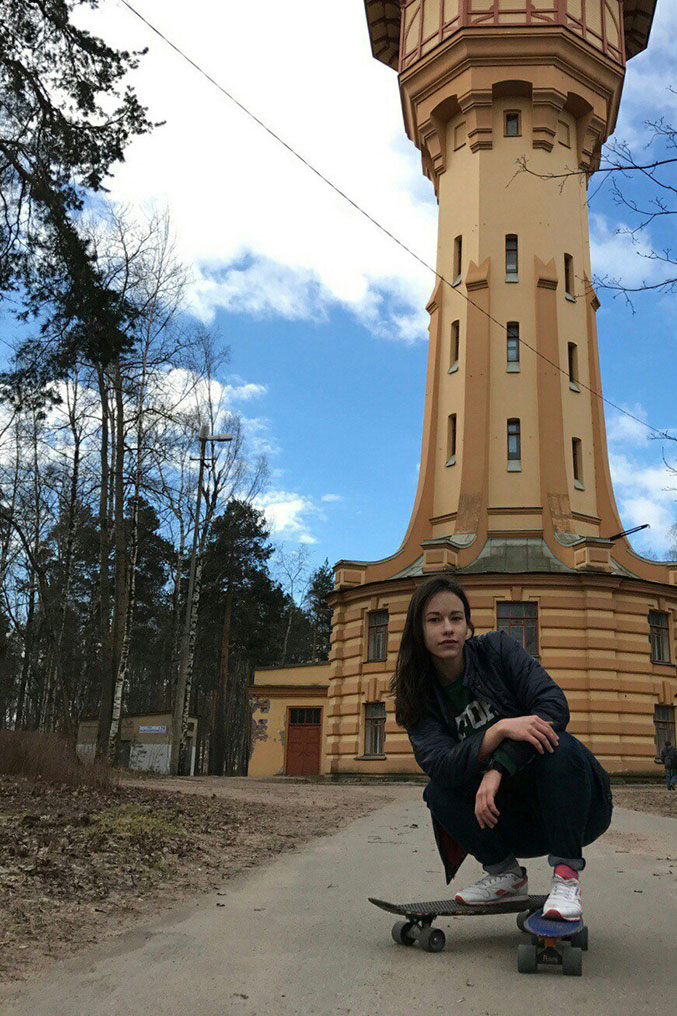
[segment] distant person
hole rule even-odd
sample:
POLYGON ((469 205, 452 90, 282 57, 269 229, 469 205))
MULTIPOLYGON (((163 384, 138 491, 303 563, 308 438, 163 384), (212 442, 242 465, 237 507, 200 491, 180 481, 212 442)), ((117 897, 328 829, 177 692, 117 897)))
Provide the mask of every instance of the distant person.
POLYGON ((660 755, 660 760, 665 766, 666 785, 668 790, 674 790, 677 783, 677 748, 671 743, 671 739, 667 738, 660 755))
POLYGON ((391 688, 395 698, 397 722, 406 729, 418 764, 431 779, 422 793, 432 816, 433 830, 449 884, 468 853, 479 861, 487 875, 454 895, 457 902, 473 905, 528 899, 527 869, 516 858, 546 856, 553 870, 551 889, 543 910, 549 918, 575 922, 582 917, 580 874, 586 865, 581 849, 599 838, 610 825, 613 807, 609 776, 590 750, 565 730, 570 713, 565 694, 533 657, 514 639, 499 630, 475 637, 466 591, 450 578, 440 574, 417 587, 410 602, 391 688))

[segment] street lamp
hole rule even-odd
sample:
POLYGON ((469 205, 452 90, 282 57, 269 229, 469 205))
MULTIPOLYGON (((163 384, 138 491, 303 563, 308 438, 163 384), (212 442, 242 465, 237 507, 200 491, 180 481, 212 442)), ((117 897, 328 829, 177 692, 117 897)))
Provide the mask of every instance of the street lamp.
POLYGON ((209 427, 205 424, 200 429, 198 437, 200 449, 196 507, 191 558, 182 650, 173 706, 170 769, 170 775, 178 775, 181 743, 183 738, 184 722, 187 728, 189 704, 186 700, 186 693, 190 652, 190 639, 191 631, 196 619, 195 584, 201 501, 205 458, 205 449, 207 442, 227 442, 233 440, 233 434, 209 434, 209 427))

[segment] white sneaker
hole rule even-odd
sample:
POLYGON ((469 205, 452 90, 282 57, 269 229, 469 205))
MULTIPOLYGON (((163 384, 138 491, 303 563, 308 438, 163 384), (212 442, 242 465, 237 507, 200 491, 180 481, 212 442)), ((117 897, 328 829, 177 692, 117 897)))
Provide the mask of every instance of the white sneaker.
POLYGON ((543 907, 543 917, 554 920, 577 921, 582 918, 582 894, 578 878, 564 878, 556 874, 553 874, 551 891, 543 907))
POLYGON ((520 872, 510 871, 495 875, 487 874, 473 885, 457 893, 455 897, 456 902, 473 905, 521 900, 528 900, 528 881, 526 867, 521 867, 520 872))

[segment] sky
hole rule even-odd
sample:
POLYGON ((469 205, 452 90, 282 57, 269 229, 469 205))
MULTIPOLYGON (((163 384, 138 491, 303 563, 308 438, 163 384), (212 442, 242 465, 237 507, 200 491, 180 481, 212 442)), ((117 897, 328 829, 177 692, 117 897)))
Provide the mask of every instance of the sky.
MULTIPOLYGON (((252 452, 266 452, 271 470, 270 484, 261 501, 276 540, 292 548, 305 543, 314 562, 382 558, 398 549, 411 515, 419 468, 427 351, 427 303, 434 284, 432 276, 301 164, 147 28, 117 0, 103 0, 99 9, 86 15, 89 27, 111 44, 129 49, 150 47, 130 81, 160 127, 132 142, 109 183, 112 199, 137 208, 169 208, 181 255, 192 268, 191 312, 212 327, 230 349, 231 407, 243 415, 252 452)), ((262 0, 252 3, 205 0, 138 0, 137 9, 331 180, 430 264, 435 258, 437 209, 431 184, 421 174, 419 154, 404 134, 396 74, 371 56, 363 1, 262 0)), ((677 433, 677 339, 673 325, 677 296, 639 294, 632 304, 600 291, 599 341, 604 396, 658 429, 677 433)), ((661 456, 677 462, 677 443, 653 440, 650 431, 607 407, 607 428, 615 490, 625 528, 648 522, 652 527, 631 542, 639 552, 664 556, 673 542, 668 534, 677 517, 677 477, 668 475, 661 456)), ((676 60, 671 43, 677 33, 677 4, 660 0, 649 50, 630 61, 616 137, 628 139, 642 155, 649 135, 643 122, 660 114, 677 123, 676 60)), ((590 205, 593 270, 634 283, 658 278, 662 266, 641 256, 647 249, 621 232, 630 221, 606 182, 590 205)), ((669 246, 669 219, 644 239, 660 249, 669 246)))

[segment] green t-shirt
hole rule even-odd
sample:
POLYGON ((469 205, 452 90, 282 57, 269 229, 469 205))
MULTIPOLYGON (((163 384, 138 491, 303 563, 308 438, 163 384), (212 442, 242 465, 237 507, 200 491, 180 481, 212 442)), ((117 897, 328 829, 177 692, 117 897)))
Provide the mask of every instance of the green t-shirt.
MULTIPOLYGON (((456 681, 448 684, 440 684, 448 708, 455 721, 459 739, 461 740, 471 735, 487 729, 501 719, 501 715, 496 713, 493 706, 486 699, 474 694, 463 683, 459 677, 456 681)), ((511 776, 516 770, 516 766, 510 755, 499 746, 490 756, 503 764, 511 776)))

